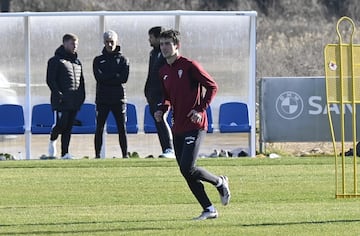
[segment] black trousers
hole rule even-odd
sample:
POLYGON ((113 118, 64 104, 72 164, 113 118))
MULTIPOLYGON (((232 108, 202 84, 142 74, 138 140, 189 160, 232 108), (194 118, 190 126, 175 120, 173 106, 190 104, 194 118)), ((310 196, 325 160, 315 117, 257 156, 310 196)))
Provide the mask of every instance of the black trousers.
POLYGON ((211 173, 203 168, 196 166, 196 161, 198 156, 200 145, 207 131, 201 130, 196 130, 180 135, 174 133, 174 148, 177 162, 180 168, 181 173, 185 179, 191 191, 202 207, 204 209, 212 205, 212 204, 205 191, 204 186, 202 182, 203 181, 216 185, 218 182, 219 177, 211 173))
POLYGON ((167 114, 164 114, 163 119, 159 122, 156 121, 154 117, 154 113, 158 110, 158 103, 156 102, 149 102, 150 113, 154 119, 157 132, 161 147, 163 152, 167 149, 173 149, 173 145, 172 144, 173 140, 171 130, 169 125, 166 120, 167 114))
POLYGON ((103 135, 104 127, 105 123, 110 111, 113 113, 117 125, 118 131, 118 137, 123 157, 127 156, 127 147, 126 124, 126 106, 125 102, 120 104, 96 104, 97 116, 97 123, 95 136, 94 140, 95 148, 95 156, 100 158, 100 153, 103 142, 103 135))
POLYGON ((71 135, 71 131, 75 118, 76 118, 77 110, 67 110, 65 111, 54 111, 55 113, 55 124, 51 130, 50 139, 52 141, 56 140, 61 133, 61 156, 63 156, 68 153, 69 146, 71 135))

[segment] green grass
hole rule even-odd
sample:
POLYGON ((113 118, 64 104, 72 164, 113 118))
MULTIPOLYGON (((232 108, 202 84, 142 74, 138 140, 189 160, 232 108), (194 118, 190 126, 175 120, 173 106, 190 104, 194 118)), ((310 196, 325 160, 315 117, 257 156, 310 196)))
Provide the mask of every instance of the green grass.
POLYGON ((0 235, 197 235, 358 235, 360 228, 360 220, 359 199, 335 199, 334 172, 333 157, 301 158, 293 157, 277 159, 237 158, 231 159, 199 159, 198 164, 217 174, 225 174, 229 176, 232 195, 230 206, 221 206, 217 191, 212 185, 205 184, 208 193, 220 214, 219 219, 197 222, 190 220, 201 212, 201 208, 192 195, 180 174, 174 160, 164 159, 127 159, 86 160, 6 161, 0 162, 0 235))

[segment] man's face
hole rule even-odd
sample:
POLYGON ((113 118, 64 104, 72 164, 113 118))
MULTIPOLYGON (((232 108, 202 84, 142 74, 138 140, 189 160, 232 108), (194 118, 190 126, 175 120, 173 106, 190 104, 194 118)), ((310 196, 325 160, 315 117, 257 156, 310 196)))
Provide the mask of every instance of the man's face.
POLYGON ((67 52, 74 54, 76 53, 78 46, 78 40, 74 40, 70 39, 70 40, 65 41, 63 44, 64 47, 67 52))
POLYGON ((104 42, 105 48, 107 52, 111 52, 115 51, 117 43, 118 42, 114 39, 110 38, 106 39, 104 39, 104 42))
POLYGON ((159 38, 156 38, 153 34, 149 34, 149 38, 150 46, 154 47, 158 47, 159 45, 159 38))
POLYGON ((163 55, 166 59, 171 57, 177 54, 178 52, 178 45, 174 44, 172 39, 168 38, 160 38, 160 49, 163 55))

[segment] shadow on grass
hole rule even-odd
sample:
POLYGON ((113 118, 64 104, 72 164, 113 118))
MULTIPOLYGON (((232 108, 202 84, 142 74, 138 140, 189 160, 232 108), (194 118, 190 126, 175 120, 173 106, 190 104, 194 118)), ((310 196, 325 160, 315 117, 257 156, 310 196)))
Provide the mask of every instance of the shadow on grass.
MULTIPOLYGON (((106 228, 101 229, 83 229, 75 230, 77 229, 65 230, 35 230, 11 232, 0 232, 0 235, 17 235, 40 234, 45 234, 47 235, 56 234, 87 233, 91 234, 94 233, 101 233, 124 232, 133 232, 140 231, 138 232, 155 231, 172 230, 171 228, 157 227, 141 227, 141 223, 157 222, 161 222, 165 221, 169 222, 176 221, 187 221, 190 219, 180 219, 176 220, 156 220, 134 221, 101 221, 85 222, 43 223, 16 224, 0 224, 0 227, 15 227, 38 226, 42 227, 68 225, 80 225, 103 224, 133 223, 139 223, 139 227, 121 227, 121 226, 110 228, 107 225, 106 228)), ((288 226, 295 225, 318 224, 347 223, 360 222, 360 219, 346 220, 340 220, 312 221, 293 222, 273 223, 244 224, 237 225, 235 226, 247 227, 288 226)))
POLYGON ((276 222, 271 223, 267 223, 249 224, 240 224, 240 226, 247 227, 251 227, 270 226, 287 226, 294 225, 313 224, 323 224, 342 223, 349 223, 360 222, 360 219, 351 219, 347 220, 332 220, 316 221, 312 221, 294 222, 288 222, 274 223, 276 222))
POLYGON ((26 231, 6 232, 0 232, 0 235, 19 235, 40 234, 44 234, 49 235, 53 234, 57 235, 60 234, 83 233, 96 233, 127 232, 135 232, 137 231, 142 232, 158 230, 169 230, 169 228, 159 227, 141 227, 142 223, 157 222, 184 221, 184 219, 180 219, 176 220, 148 220, 140 221, 142 220, 136 221, 103 221, 81 222, 70 222, 48 223, 39 223, 17 224, 0 224, 0 228, 5 227, 13 227, 18 228, 16 227, 38 226, 42 227, 57 226, 83 225, 108 224, 131 223, 139 223, 139 227, 124 227, 120 226, 112 228, 105 226, 107 228, 99 229, 83 229, 75 230, 77 229, 67 230, 30 230, 26 231))
POLYGON ((28 232, 14 232, 0 233, 0 235, 27 235, 32 234, 30 235, 38 234, 51 235, 68 234, 72 234, 77 233, 86 234, 88 233, 90 235, 96 233, 101 233, 122 232, 135 232, 137 231, 142 232, 158 230, 164 230, 164 228, 150 228, 152 227, 146 228, 129 228, 123 229, 125 228, 112 228, 96 229, 90 230, 92 229, 85 230, 87 229, 81 230, 52 230, 54 231, 49 230, 45 230, 41 231, 42 230, 35 231, 37 230, 32 230, 28 232))

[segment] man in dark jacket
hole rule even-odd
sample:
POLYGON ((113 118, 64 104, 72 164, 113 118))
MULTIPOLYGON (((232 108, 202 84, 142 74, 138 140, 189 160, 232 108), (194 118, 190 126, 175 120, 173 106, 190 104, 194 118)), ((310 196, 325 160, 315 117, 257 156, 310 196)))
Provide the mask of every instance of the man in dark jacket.
POLYGON ((71 130, 77 113, 85 99, 85 90, 83 72, 81 63, 78 58, 77 52, 78 42, 78 37, 73 34, 65 34, 63 37, 63 43, 55 52, 55 56, 49 59, 47 67, 47 73, 46 80, 51 92, 51 104, 55 114, 55 124, 52 129, 50 136, 49 149, 49 157, 56 157, 56 140, 61 133, 61 155, 62 159, 71 159, 72 157, 68 152, 71 135, 71 130))
POLYGON ((110 111, 113 113, 117 125, 120 145, 122 152, 122 158, 128 158, 127 149, 126 124, 126 104, 125 83, 127 82, 129 74, 129 60, 122 55, 120 46, 118 44, 118 36, 115 31, 109 30, 103 34, 104 44, 105 45, 102 51, 102 55, 95 57, 93 63, 93 72, 97 82, 96 89, 97 128, 94 140, 95 146, 95 158, 100 158, 100 154, 103 141, 102 139, 105 122, 110 111))
MULTIPOLYGON (((160 32, 164 30, 164 28, 159 26, 155 26, 148 30, 149 40, 150 44, 153 48, 150 53, 148 75, 146 80, 144 92, 145 92, 145 96, 149 105, 149 109, 152 116, 154 119, 154 114, 158 109, 158 104, 161 104, 163 98, 163 94, 161 86, 161 82, 159 78, 159 70, 166 62, 160 50, 159 41, 160 32)), ((155 121, 155 125, 157 130, 158 136, 163 153, 159 157, 171 158, 175 158, 172 142, 172 136, 171 131, 169 125, 166 120, 168 112, 164 114, 161 120, 155 121)))

